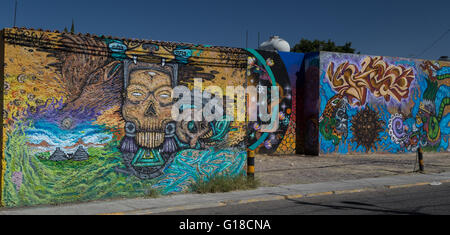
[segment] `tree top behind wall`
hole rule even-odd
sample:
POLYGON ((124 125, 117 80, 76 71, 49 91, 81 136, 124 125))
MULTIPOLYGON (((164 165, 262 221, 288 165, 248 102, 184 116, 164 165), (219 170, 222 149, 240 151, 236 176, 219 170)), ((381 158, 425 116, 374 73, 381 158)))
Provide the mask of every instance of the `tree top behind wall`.
POLYGON ((302 38, 299 43, 296 44, 291 50, 291 52, 307 53, 308 52, 327 51, 332 52, 351 53, 355 53, 355 49, 351 47, 352 42, 346 42, 344 45, 340 46, 336 45, 335 42, 334 42, 330 40, 326 41, 318 40, 317 39, 313 41, 303 38, 302 38))

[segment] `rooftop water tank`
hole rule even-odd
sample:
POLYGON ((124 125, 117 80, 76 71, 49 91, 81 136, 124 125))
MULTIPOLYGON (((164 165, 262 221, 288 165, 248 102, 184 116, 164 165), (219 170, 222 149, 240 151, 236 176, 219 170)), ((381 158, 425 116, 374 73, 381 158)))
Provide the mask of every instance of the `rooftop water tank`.
POLYGON ((262 43, 260 45, 258 49, 262 50, 271 51, 276 51, 289 52, 290 50, 290 46, 288 42, 278 36, 271 36, 269 40, 262 43))

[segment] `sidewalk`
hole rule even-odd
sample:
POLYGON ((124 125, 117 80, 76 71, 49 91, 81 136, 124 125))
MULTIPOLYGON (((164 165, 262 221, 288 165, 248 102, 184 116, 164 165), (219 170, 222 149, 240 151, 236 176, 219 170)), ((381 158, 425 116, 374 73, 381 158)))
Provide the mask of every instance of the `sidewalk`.
MULTIPOLYGON (((257 155, 255 158, 255 175, 260 181, 262 186, 273 186, 295 184, 304 184, 342 180, 347 180, 388 176, 403 174, 412 174, 415 166, 418 170, 417 158, 416 154, 389 154, 387 155, 377 154, 369 155, 329 155, 323 156, 285 155, 275 156, 269 155, 257 155)), ((440 173, 450 171, 450 153, 424 153, 424 168, 426 173, 440 173)))
POLYGON ((157 198, 118 199, 114 200, 67 204, 56 206, 43 206, 23 208, 0 209, 0 215, 17 214, 147 214, 230 205, 272 200, 350 193, 382 189, 398 188, 433 184, 437 182, 443 183, 450 182, 450 154, 428 154, 424 153, 425 174, 412 173, 416 159, 414 154, 404 155, 383 155, 359 156, 355 155, 318 157, 296 156, 270 156, 258 155, 256 162, 256 176, 261 182, 261 187, 255 190, 210 194, 182 194, 157 198))

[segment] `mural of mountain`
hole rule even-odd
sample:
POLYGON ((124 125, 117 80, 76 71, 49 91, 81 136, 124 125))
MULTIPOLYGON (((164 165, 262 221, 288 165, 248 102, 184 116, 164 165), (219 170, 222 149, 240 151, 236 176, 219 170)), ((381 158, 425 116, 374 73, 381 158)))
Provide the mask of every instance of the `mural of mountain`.
POLYGON ((77 147, 78 146, 86 146, 84 147, 91 146, 104 146, 107 144, 98 144, 90 143, 86 143, 81 139, 83 138, 79 138, 77 142, 74 144, 73 145, 64 147, 64 149, 72 149, 77 147))
POLYGON ((52 145, 51 145, 44 140, 42 141, 38 144, 29 143, 25 143, 28 145, 26 146, 35 147, 44 147, 46 148, 54 146, 52 145))
POLYGON ((105 146, 108 140, 112 139, 112 134, 105 132, 102 126, 89 124, 88 122, 79 124, 72 124, 72 129, 68 129, 60 128, 59 124, 54 122, 42 121, 38 121, 34 123, 34 128, 26 130, 27 137, 30 144, 30 147, 37 148, 41 151, 54 151, 56 147, 61 147, 62 150, 66 151, 74 152, 79 145, 83 145, 85 148, 90 147, 101 147, 105 146), (43 141, 50 145, 49 147, 41 146, 43 141))

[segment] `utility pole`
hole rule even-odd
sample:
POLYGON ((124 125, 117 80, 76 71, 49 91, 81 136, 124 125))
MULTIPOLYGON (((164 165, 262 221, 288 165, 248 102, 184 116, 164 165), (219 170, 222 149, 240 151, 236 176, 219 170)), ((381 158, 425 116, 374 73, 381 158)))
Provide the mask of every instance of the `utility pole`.
POLYGON ((247 149, 247 177, 250 179, 254 179, 255 169, 255 150, 251 150, 247 149))
POLYGON ((72 33, 76 33, 75 32, 74 19, 72 19, 72 23, 70 32, 72 33))
POLYGON ((423 152, 420 146, 417 151, 418 151, 418 156, 419 168, 418 172, 423 173, 424 171, 424 165, 423 156, 423 152))
POLYGON ((17 0, 15 0, 15 4, 14 15, 14 20, 13 27, 16 27, 16 20, 17 6, 17 0))
POLYGON ((257 44, 257 48, 259 48, 260 44, 260 32, 258 32, 258 39, 257 44))
POLYGON ((246 41, 245 48, 248 48, 248 30, 246 30, 246 41))

